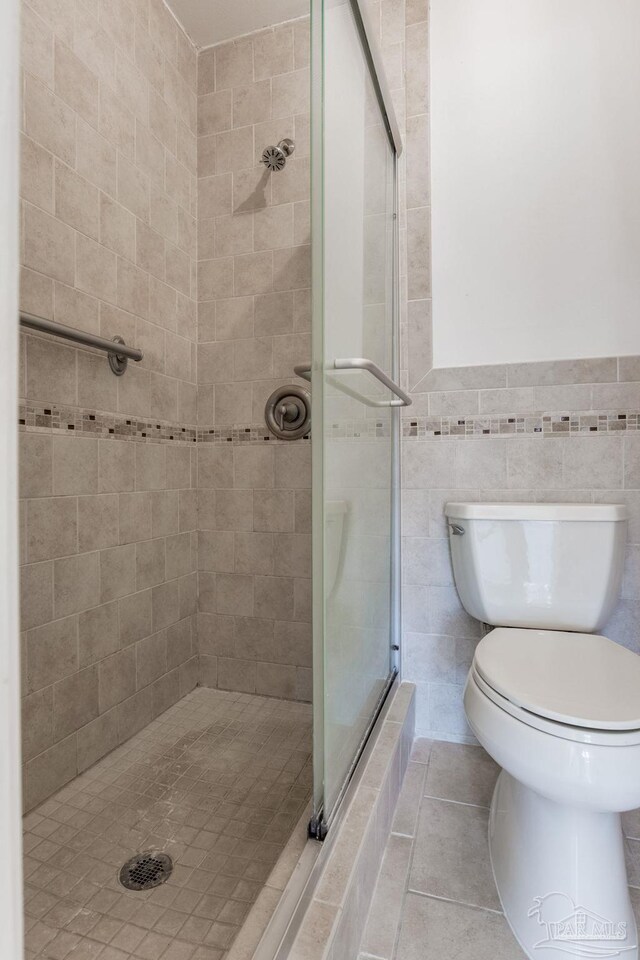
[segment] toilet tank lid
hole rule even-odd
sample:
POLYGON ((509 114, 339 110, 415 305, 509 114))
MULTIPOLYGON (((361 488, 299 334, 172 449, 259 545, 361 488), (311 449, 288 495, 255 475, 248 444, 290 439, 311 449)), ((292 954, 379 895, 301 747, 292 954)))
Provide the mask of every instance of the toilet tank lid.
POLYGON ((444 509, 445 516, 450 519, 501 520, 574 521, 601 522, 624 521, 628 519, 628 511, 626 505, 609 503, 595 504, 569 503, 486 503, 448 502, 444 509))

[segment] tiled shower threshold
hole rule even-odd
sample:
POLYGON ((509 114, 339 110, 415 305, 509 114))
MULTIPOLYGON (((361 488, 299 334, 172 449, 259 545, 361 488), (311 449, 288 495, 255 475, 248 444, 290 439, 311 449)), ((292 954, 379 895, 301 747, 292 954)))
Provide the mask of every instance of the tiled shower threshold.
POLYGON ((24 818, 25 878, 25 960, 223 960, 305 808, 311 794, 311 706, 304 704, 199 688, 24 818), (144 892, 127 891, 118 881, 120 866, 134 854, 149 850, 167 852, 175 862, 172 874, 165 884, 144 892))

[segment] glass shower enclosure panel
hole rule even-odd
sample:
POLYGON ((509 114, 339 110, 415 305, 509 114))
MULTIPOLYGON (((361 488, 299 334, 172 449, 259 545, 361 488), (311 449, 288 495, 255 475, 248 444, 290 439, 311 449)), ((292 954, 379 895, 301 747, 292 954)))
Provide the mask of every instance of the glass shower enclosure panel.
POLYGON ((407 400, 397 386, 397 226, 396 203, 397 149, 358 1, 312 0, 312 55, 313 339, 312 374, 313 417, 314 769, 314 815, 312 833, 325 834, 396 671, 396 493, 398 409, 407 400))

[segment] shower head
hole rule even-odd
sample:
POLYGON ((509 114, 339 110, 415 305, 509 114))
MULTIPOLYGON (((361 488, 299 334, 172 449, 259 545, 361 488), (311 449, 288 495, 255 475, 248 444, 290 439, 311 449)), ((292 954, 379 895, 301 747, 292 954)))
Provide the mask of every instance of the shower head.
POLYGON ((295 149, 294 141, 290 139, 283 139, 275 146, 269 146, 263 151, 261 160, 270 172, 278 172, 284 168, 288 157, 292 155, 295 149))

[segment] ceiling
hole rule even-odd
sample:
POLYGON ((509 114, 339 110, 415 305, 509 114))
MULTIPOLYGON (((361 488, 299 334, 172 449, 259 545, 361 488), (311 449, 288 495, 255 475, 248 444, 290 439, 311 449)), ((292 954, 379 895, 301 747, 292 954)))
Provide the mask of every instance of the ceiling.
POLYGON ((309 0, 167 0, 168 5, 197 48, 201 48, 279 23, 307 15, 309 11, 309 0))

